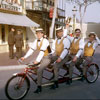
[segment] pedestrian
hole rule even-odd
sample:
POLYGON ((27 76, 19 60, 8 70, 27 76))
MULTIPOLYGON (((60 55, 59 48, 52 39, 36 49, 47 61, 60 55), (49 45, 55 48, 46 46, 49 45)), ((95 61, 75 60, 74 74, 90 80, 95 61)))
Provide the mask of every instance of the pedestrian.
POLYGON ((34 91, 34 93, 38 93, 42 91, 42 86, 41 88, 42 82, 42 77, 43 71, 50 63, 50 59, 48 55, 49 55, 49 51, 48 48, 50 45, 49 46, 49 41, 45 38, 43 38, 44 34, 44 32, 42 28, 38 28, 37 30, 36 28, 36 32, 37 38, 33 43, 28 51, 25 56, 20 59, 23 60, 29 57, 35 50, 39 51, 38 57, 37 55, 35 62, 34 60, 33 64, 37 64, 40 63, 39 67, 37 71, 37 83, 38 87, 36 91, 34 91))
POLYGON ((12 27, 10 30, 9 34, 8 35, 8 39, 9 51, 9 58, 12 59, 14 58, 14 39, 15 33, 15 29, 12 27))
POLYGON ((17 59, 21 57, 22 57, 22 47, 24 46, 23 39, 22 31, 19 29, 18 29, 16 34, 15 37, 14 42, 15 40, 16 53, 16 55, 17 59))

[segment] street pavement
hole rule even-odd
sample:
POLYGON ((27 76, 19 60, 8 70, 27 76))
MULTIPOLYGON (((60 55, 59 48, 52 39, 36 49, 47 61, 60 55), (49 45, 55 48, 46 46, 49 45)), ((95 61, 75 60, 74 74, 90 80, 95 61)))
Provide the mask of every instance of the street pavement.
MULTIPOLYGON (((65 83, 61 84, 60 85, 58 89, 54 90, 50 90, 49 87, 47 87, 43 88, 43 92, 39 94, 34 94, 33 91, 33 83, 31 80, 31 87, 29 91, 29 92, 24 99, 28 100, 31 99, 35 100, 38 99, 80 99, 78 100, 83 99, 91 99, 89 100, 96 99, 100 99, 100 75, 98 79, 95 83, 91 84, 87 83, 86 81, 82 82, 78 81, 74 81, 71 85, 66 85, 65 83)), ((25 66, 26 65, 18 65, 17 60, 15 57, 12 61, 12 59, 9 59, 8 54, 9 53, 3 53, 5 54, 0 54, 0 100, 7 99, 7 97, 5 95, 4 88, 5 90, 5 85, 7 81, 12 75, 12 74, 17 72, 21 72, 25 66)), ((100 47, 98 47, 95 52, 94 57, 94 62, 98 64, 100 67, 100 47)), ((38 53, 34 53, 30 58, 25 61, 26 62, 28 63, 30 60, 31 58, 32 60, 30 61, 32 61, 36 58, 32 56, 36 56, 37 54, 38 53)))
MULTIPOLYGON (((64 83, 60 84, 58 89, 54 90, 51 90, 50 87, 43 87, 43 89, 42 93, 38 94, 33 93, 34 87, 33 83, 34 82, 30 81, 31 85, 30 89, 28 93, 23 100, 29 100, 44 99, 42 100, 49 99, 65 99, 69 100, 70 99, 74 99, 78 100, 85 99, 93 100, 94 98, 94 100, 98 99, 99 100, 100 98, 100 75, 98 79, 95 83, 90 84, 85 81, 84 82, 78 81, 72 81, 74 82, 70 85, 66 85, 66 83, 64 83)), ((14 69, 12 70, 6 70, 0 71, 0 100, 6 100, 4 99, 8 100, 5 94, 5 85, 10 77, 11 77, 13 73, 21 72, 24 70, 22 69, 14 69)))

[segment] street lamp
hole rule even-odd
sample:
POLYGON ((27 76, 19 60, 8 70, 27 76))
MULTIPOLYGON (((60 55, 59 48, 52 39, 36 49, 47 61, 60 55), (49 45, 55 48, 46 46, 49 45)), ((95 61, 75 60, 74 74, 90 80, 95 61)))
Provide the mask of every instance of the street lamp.
POLYGON ((77 10, 75 5, 72 10, 73 14, 73 33, 75 30, 75 19, 77 10))

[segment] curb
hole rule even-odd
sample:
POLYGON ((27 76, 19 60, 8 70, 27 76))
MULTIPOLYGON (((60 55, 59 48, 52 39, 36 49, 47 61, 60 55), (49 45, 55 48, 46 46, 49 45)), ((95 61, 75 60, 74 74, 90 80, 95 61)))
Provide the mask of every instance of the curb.
POLYGON ((11 70, 18 69, 22 69, 26 67, 26 65, 12 65, 10 66, 0 66, 0 71, 7 70, 11 70))

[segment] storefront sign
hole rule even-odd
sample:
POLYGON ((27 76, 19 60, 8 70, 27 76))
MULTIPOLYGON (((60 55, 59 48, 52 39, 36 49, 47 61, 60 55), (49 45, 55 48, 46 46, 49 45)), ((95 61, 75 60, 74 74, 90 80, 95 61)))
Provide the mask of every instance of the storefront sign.
POLYGON ((19 6, 16 2, 16 4, 9 3, 5 1, 2 1, 0 5, 1 5, 0 8, 7 10, 19 12, 22 12, 22 6, 19 6))

